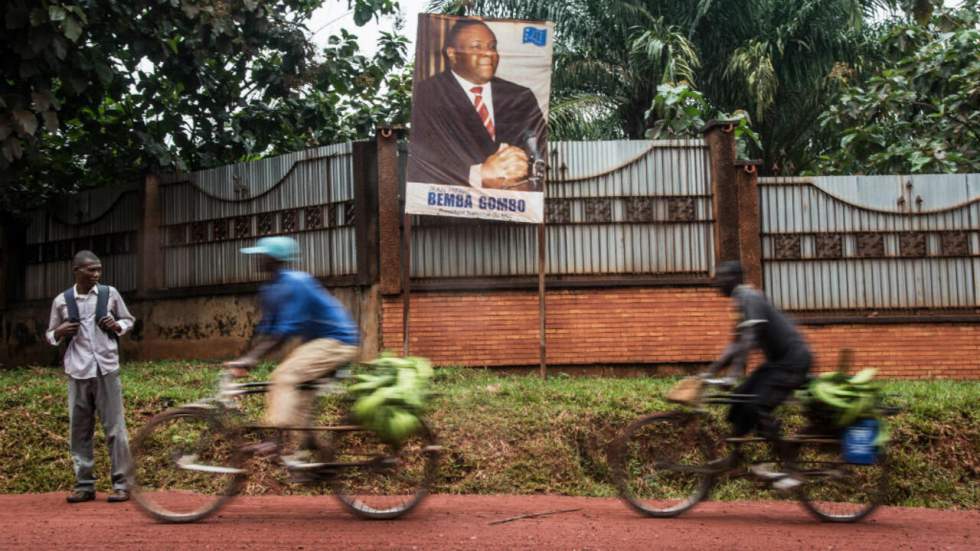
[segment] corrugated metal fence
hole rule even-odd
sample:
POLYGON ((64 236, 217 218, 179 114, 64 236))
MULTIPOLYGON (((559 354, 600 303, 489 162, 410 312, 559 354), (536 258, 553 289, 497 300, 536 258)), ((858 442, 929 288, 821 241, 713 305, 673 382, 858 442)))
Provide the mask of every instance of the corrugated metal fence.
MULTIPOLYGON (((707 148, 702 140, 559 142, 552 144, 550 177, 546 192, 547 230, 547 273, 553 275, 657 275, 676 274, 706 276, 713 271, 713 236, 710 180, 707 148)), ((412 276, 416 279, 525 276, 537 273, 537 230, 533 225, 511 224, 445 218, 413 217, 412 276)))
POLYGON ((790 310, 812 310, 960 308, 980 308, 980 174, 958 175, 786 178, 759 178, 764 286, 776 304, 790 310))
POLYGON ((103 278, 122 291, 136 290, 137 238, 141 217, 139 184, 90 191, 59 202, 48 209, 31 212, 26 241, 24 299, 50 299, 72 284, 71 260, 75 252, 82 250, 92 250, 105 259, 103 278))
MULTIPOLYGON (((783 308, 799 311, 889 309, 980 308, 980 174, 864 177, 766 178, 759 179, 764 282, 768 294, 783 308)), ((714 270, 712 199, 707 149, 701 140, 668 141, 560 142, 553 144, 547 196, 547 272, 559 276, 709 276, 714 270)), ((347 143, 167 178, 160 185, 163 286, 176 289, 260 281, 256 265, 238 251, 262 235, 295 234, 304 250, 305 269, 322 278, 350 278, 359 272, 359 247, 355 216, 358 211, 353 146, 347 143)), ((106 260, 106 280, 125 292, 137 289, 137 242, 142 219, 140 184, 86 192, 32 215, 27 234, 25 299, 49 299, 71 283, 70 258, 77 249, 92 249, 106 260)), ((500 278, 535 275, 537 246, 535 226, 442 218, 413 217, 413 278, 420 281, 468 278, 500 278)))
POLYGON ((344 143, 247 163, 241 163, 169 178, 161 184, 164 285, 167 289, 260 281, 262 277, 254 259, 241 254, 239 250, 263 236, 287 234, 297 237, 303 252, 303 269, 323 278, 354 275, 357 271, 352 143, 344 143))

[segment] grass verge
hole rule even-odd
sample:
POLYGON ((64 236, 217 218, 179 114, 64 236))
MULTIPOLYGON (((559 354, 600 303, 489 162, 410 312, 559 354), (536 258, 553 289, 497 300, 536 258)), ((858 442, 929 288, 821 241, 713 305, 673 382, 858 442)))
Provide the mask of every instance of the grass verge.
MULTIPOLYGON (((605 457, 605 445, 631 420, 641 414, 673 407, 661 399, 676 378, 611 378, 554 376, 545 381, 534 376, 506 375, 479 369, 438 369, 436 391, 429 418, 446 448, 436 492, 477 494, 527 494, 540 493, 591 496, 614 496, 605 457)), ((907 410, 892 423, 893 484, 888 502, 895 505, 977 509, 980 499, 980 381, 890 381, 886 390, 904 401, 907 410)), ((27 368, 0 372, 0 483, 2 494, 70 490, 73 480, 67 441, 68 414, 64 376, 54 368, 27 368)), ((169 407, 212 394, 218 371, 217 365, 180 362, 129 363, 123 366, 123 383, 130 434, 135 433, 150 417, 169 407)), ((284 472, 262 468, 250 481, 248 492, 304 492, 303 488, 286 484, 284 472)), ((712 495, 717 499, 768 499, 774 495, 744 481, 723 482, 712 495)), ((96 444, 100 491, 107 488, 108 459, 99 429, 96 444)), ((262 409, 261 397, 245 405, 252 414, 262 409)), ((255 379, 266 376, 269 365, 256 372, 255 379)))

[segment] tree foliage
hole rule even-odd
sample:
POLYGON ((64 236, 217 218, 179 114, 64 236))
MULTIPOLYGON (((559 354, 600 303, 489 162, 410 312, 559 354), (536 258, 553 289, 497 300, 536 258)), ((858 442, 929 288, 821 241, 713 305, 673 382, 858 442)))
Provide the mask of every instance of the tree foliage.
POLYGON ((759 151, 761 144, 758 135, 751 127, 749 114, 741 109, 731 114, 721 111, 711 104, 703 94, 693 89, 686 83, 673 84, 667 83, 659 86, 650 108, 646 113, 646 119, 653 121, 652 126, 647 129, 645 137, 652 139, 697 138, 701 137, 703 129, 710 120, 732 121, 737 148, 737 158, 749 160, 754 152, 759 151))
POLYGON ((871 30, 866 23, 877 9, 898 5, 902 0, 693 0, 685 3, 656 0, 435 0, 432 7, 458 13, 465 8, 471 13, 493 16, 550 20, 556 22, 556 55, 552 104, 559 113, 565 100, 580 103, 589 96, 593 108, 582 112, 585 118, 570 126, 566 120, 551 120, 558 136, 567 138, 566 127, 576 132, 593 124, 609 133, 606 137, 642 137, 653 121, 645 116, 661 84, 685 81, 705 95, 710 104, 725 112, 744 110, 751 115, 761 138, 761 153, 768 168, 792 173, 813 162, 808 149, 819 116, 837 90, 837 81, 829 77, 839 70, 861 72, 874 52, 871 30))
POLYGON ((930 25, 898 24, 882 40, 882 48, 894 62, 888 63, 865 80, 845 90, 834 104, 820 116, 820 125, 830 145, 823 149, 818 170, 825 173, 884 174, 891 173, 980 172, 980 17, 976 0, 971 0, 959 9, 935 14, 930 25))
MULTIPOLYGON (((386 100, 387 93, 404 94, 406 73, 393 70, 404 66, 405 40, 393 34, 383 36, 378 55, 370 59, 358 54, 356 40, 348 31, 332 38, 326 52, 316 53, 304 23, 323 0, 9 0, 0 7, 4 28, 0 40, 0 212, 28 208, 58 192, 130 179, 145 170, 164 168, 201 168, 347 138, 365 127, 369 118, 396 116, 407 100, 386 100)), ((359 25, 396 9, 395 0, 347 0, 359 25)))

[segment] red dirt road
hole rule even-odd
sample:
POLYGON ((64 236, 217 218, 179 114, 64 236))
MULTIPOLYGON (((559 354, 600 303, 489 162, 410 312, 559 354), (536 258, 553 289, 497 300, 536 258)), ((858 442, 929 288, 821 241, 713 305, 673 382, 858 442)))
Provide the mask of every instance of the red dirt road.
POLYGON ((180 549, 464 549, 747 549, 957 549, 980 550, 980 511, 942 511, 922 509, 885 508, 860 524, 850 525, 820 524, 793 502, 733 503, 705 503, 680 518, 663 520, 639 517, 616 500, 543 496, 433 496, 411 515, 398 521, 362 521, 349 516, 331 497, 240 497, 206 522, 187 525, 162 525, 142 515, 132 503, 108 504, 101 493, 98 501, 75 505, 65 503, 63 494, 0 495, 0 549, 137 549, 141 551, 180 549), (518 515, 574 508, 580 511, 493 525, 488 523, 518 515))

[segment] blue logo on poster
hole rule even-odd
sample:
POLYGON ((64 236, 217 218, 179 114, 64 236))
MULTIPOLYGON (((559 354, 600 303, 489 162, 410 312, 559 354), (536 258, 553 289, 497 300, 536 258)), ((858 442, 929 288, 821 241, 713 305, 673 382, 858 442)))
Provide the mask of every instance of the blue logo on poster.
POLYGON ((537 29, 533 27, 525 27, 523 34, 523 43, 525 44, 529 43, 544 47, 547 41, 547 29, 537 29))

